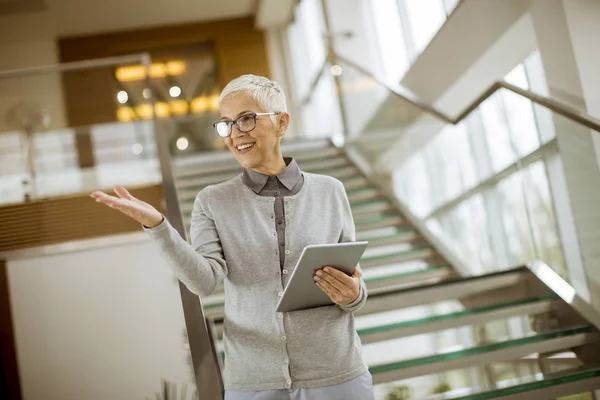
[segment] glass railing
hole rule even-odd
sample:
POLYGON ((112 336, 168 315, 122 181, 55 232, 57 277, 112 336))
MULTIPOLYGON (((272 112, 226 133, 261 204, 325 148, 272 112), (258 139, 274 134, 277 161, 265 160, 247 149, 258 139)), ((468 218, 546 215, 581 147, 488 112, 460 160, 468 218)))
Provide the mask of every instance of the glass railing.
MULTIPOLYGON (((587 297, 587 286, 573 220, 573 209, 584 211, 590 221, 597 221, 591 203, 585 204, 583 193, 600 186, 599 162, 600 124, 596 121, 584 122, 573 112, 535 98, 535 102, 524 95, 529 88, 516 71, 510 74, 514 88, 507 84, 485 94, 483 101, 467 110, 459 120, 455 120, 420 102, 416 96, 394 83, 380 79, 352 62, 333 55, 320 80, 332 80, 328 93, 314 92, 309 99, 313 102, 326 95, 339 101, 327 110, 339 124, 334 143, 351 151, 370 168, 373 177, 387 186, 405 208, 417 230, 430 232, 437 250, 445 250, 471 274, 476 275, 502 270, 540 258, 572 284, 580 295, 587 297), (585 188, 574 177, 578 174, 591 188, 585 188), (332 65, 336 65, 335 77, 329 77, 332 65)), ((497 342, 508 343, 531 335, 530 320, 522 314, 481 324, 427 334, 414 342, 399 340, 395 345, 388 343, 366 344, 365 353, 368 357, 372 346, 381 346, 372 355, 371 362, 378 362, 393 354, 392 348, 433 350, 458 348, 453 354, 459 357, 464 348, 481 348, 497 342)), ((438 305, 443 312, 437 315, 430 306, 415 311, 410 318, 398 317, 406 311, 358 317, 359 332, 378 339, 385 338, 385 332, 414 332, 413 324, 435 323, 436 319, 459 319, 471 313, 486 312, 492 310, 464 308, 456 302, 438 305)), ((458 375, 457 381, 487 381, 486 390, 494 387, 496 376, 518 379, 528 374, 523 368, 498 364, 465 370, 458 375)), ((515 307, 520 305, 509 302, 490 307, 515 307)), ((518 301, 541 301, 535 298, 518 301)), ((356 219, 357 231, 361 221, 356 219)), ((577 228, 587 229, 585 223, 577 228)))
MULTIPOLYGON (((87 195, 94 190, 109 190, 117 184, 132 189, 152 186, 156 202, 167 213, 170 222, 183 238, 187 238, 174 184, 172 158, 189 153, 223 149, 223 140, 217 140, 211 125, 217 114, 218 91, 214 83, 214 75, 208 71, 199 82, 192 75, 192 90, 188 92, 188 85, 177 84, 188 69, 182 61, 153 62, 147 54, 71 63, 20 70, 0 72, 0 106, 4 112, 0 124, 0 194, 1 220, 11 227, 22 225, 34 232, 12 249, 37 252, 44 236, 56 235, 51 225, 58 223, 66 230, 77 224, 85 224, 87 234, 96 231, 96 236, 109 236, 122 233, 109 224, 91 217, 96 210, 87 195), (21 223, 24 215, 29 216, 26 224, 21 223), (77 201, 75 209, 66 209, 77 201)), ((199 398, 218 399, 222 394, 222 382, 206 326, 197 322, 205 319, 199 299, 179 282, 193 371, 199 398)), ((86 243, 70 243, 61 252, 85 250, 86 243)), ((56 240, 51 243, 87 239, 71 228, 71 238, 56 240)), ((5 229, 2 240, 9 241, 10 229, 5 229)), ((107 238, 103 245, 110 244, 114 238, 107 238)))
MULTIPOLYGON (((515 376, 509 373, 498 375, 492 387, 479 386, 474 380, 462 381, 451 378, 456 375, 468 376, 469 370, 456 370, 448 371, 442 379, 435 376, 427 376, 399 381, 375 387, 376 398, 387 398, 384 396, 406 396, 390 398, 436 400, 482 400, 501 399, 508 395, 517 396, 521 394, 531 396, 532 392, 546 389, 550 391, 544 398, 557 398, 551 394, 553 390, 556 395, 558 387, 573 384, 581 384, 589 380, 597 382, 600 375, 600 367, 596 366, 579 367, 571 362, 572 358, 554 358, 553 371, 548 373, 542 373, 534 359, 524 359, 517 361, 519 368, 523 371, 521 376, 515 376)), ((497 363, 493 366, 498 370, 509 370, 512 366, 505 363, 497 363)), ((563 397, 567 399, 588 400, 592 399, 591 395, 563 397)), ((571 389, 571 392, 577 393, 577 386, 573 385, 576 389, 571 389)))
POLYGON ((126 56, 116 58, 13 71, 0 72, 0 95, 3 117, 0 121, 0 204, 16 203, 111 188, 116 184, 131 186, 155 184, 162 182, 155 134, 159 133, 167 142, 169 151, 173 157, 185 156, 190 153, 209 152, 225 148, 223 141, 215 134, 211 124, 219 118, 217 103, 218 93, 213 74, 209 71, 199 76, 186 77, 186 65, 183 61, 149 62, 147 74, 143 62, 148 59, 141 56, 126 56), (178 86, 178 80, 187 81, 199 82, 191 92, 185 85, 178 86))
MULTIPOLYGON (((585 166, 589 186, 593 184, 597 174, 600 133, 581 122, 505 88, 500 88, 471 110, 459 121, 454 121, 430 106, 419 102, 417 97, 396 84, 377 78, 352 62, 340 57, 332 57, 339 69, 333 79, 327 67, 319 81, 334 81, 329 86, 329 93, 313 92, 308 102, 325 102, 321 97, 338 98, 337 107, 332 106, 322 111, 339 122, 333 142, 356 150, 378 176, 387 182, 408 210, 467 264, 473 274, 490 272, 539 259, 546 262, 585 295, 586 283, 574 251, 577 246, 573 223, 569 219, 569 197, 574 208, 578 199, 569 181, 585 166)), ((510 77, 527 90, 527 82, 521 82, 517 73, 511 73, 510 77)), ((592 212, 581 198, 579 203, 592 216, 592 212)))

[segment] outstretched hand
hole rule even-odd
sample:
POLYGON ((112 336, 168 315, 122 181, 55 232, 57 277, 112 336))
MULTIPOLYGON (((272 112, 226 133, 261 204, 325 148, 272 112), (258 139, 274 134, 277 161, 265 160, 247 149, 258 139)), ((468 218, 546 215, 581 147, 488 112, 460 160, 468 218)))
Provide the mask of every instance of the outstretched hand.
POLYGON ((360 282, 361 272, 359 268, 355 268, 353 273, 350 277, 345 273, 331 266, 326 266, 315 272, 314 279, 318 287, 329 296, 334 303, 340 305, 348 305, 355 301, 358 297, 360 293, 360 282))
POLYGON ((100 191, 95 191, 90 194, 90 197, 94 198, 97 202, 103 203, 110 207, 121 211, 122 213, 149 228, 157 227, 163 220, 163 215, 151 205, 134 197, 122 186, 115 186, 113 189, 118 196, 112 196, 100 191))

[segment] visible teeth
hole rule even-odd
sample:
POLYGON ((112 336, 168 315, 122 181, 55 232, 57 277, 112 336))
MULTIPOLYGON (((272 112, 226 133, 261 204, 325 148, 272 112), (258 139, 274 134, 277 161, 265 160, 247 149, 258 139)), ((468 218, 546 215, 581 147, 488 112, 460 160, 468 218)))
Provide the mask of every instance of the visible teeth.
POLYGON ((250 144, 241 145, 237 147, 239 151, 240 150, 243 150, 252 146, 253 144, 254 143, 250 144))

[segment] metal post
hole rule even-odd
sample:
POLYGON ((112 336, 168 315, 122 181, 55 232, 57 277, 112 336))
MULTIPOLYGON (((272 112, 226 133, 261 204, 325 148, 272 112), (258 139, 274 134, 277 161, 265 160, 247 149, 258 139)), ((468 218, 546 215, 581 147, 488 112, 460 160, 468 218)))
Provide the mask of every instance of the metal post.
MULTIPOLYGON (((327 8, 326 0, 321 0, 324 23, 326 31, 325 40, 325 44, 327 55, 331 65, 337 65, 337 60, 334 48, 334 35, 332 35, 328 11, 327 8)), ((342 85, 340 76, 334 75, 334 79, 340 110, 344 139, 346 140, 349 135, 349 126, 346 108, 344 99, 342 95, 342 85)))

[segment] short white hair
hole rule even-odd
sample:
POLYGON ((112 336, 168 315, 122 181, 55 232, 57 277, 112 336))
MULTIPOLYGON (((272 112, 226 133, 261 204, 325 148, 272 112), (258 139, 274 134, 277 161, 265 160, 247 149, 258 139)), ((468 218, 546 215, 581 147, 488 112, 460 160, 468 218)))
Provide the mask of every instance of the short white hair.
POLYGON ((246 74, 234 79, 227 84, 220 94, 219 103, 219 108, 222 101, 227 98, 237 94, 249 94, 257 104, 266 112, 287 112, 287 108, 285 94, 279 85, 275 82, 265 77, 256 75, 246 74))

